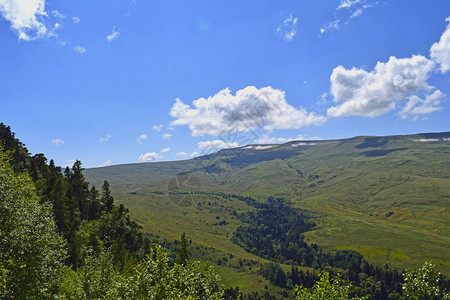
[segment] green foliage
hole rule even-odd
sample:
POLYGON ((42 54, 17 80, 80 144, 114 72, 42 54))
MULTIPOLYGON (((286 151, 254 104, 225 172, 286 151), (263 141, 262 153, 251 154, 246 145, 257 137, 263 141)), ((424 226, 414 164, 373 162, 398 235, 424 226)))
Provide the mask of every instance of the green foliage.
MULTIPOLYGON (((211 267, 203 267, 197 262, 186 261, 182 264, 173 263, 165 250, 158 246, 151 246, 149 239, 143 237, 138 224, 130 219, 128 210, 122 205, 116 206, 107 181, 104 181, 102 203, 95 187, 89 188, 89 183, 85 180, 80 161, 76 161, 72 169, 67 167, 63 175, 60 168, 56 167, 52 160, 47 166, 47 160, 42 154, 31 157, 24 147, 4 125, 0 123, 0 144, 9 145, 11 153, 23 153, 19 160, 11 160, 18 168, 29 173, 15 173, 0 145, 0 298, 35 299, 48 299, 57 297, 67 299, 130 299, 128 295, 136 295, 132 299, 162 298, 167 299, 219 299, 222 292, 218 276, 214 274, 211 267), (65 241, 58 231, 66 238, 68 249, 67 253, 65 241), (66 261, 72 268, 65 265, 66 261), (70 260, 66 259, 68 253, 70 260)), ((187 241, 184 235, 185 250, 187 251, 187 241)))
MULTIPOLYGON (((351 285, 346 283, 338 276, 334 278, 330 281, 329 273, 323 272, 320 276, 320 278, 312 288, 310 291, 302 286, 298 287, 298 285, 295 290, 297 300, 345 300, 350 299, 349 297, 351 285)), ((351 298, 352 299, 367 299, 365 298, 351 298)))
POLYGON ((51 213, 51 208, 46 204, 40 204, 32 181, 26 173, 16 174, 9 163, 6 155, 0 147, 0 266, 2 294, 8 293, 19 299, 32 298, 47 298, 57 292, 64 267, 63 263, 66 256, 65 244, 62 238, 57 233, 56 226, 51 213))
POLYGON ((178 251, 177 263, 184 265, 187 264, 188 261, 190 256, 189 254, 188 247, 188 241, 184 232, 181 236, 179 244, 180 244, 178 251))
POLYGON ((91 255, 87 258, 84 265, 77 270, 66 276, 66 280, 63 284, 63 290, 60 296, 64 298, 75 299, 221 299, 222 289, 219 283, 219 278, 213 271, 212 267, 204 266, 197 262, 188 262, 184 265, 171 263, 168 253, 165 249, 158 245, 153 245, 147 257, 133 266, 129 266, 123 273, 113 266, 112 252, 108 251, 103 252, 100 256, 91 255))
POLYGON ((111 194, 110 186, 109 182, 105 180, 102 186, 102 192, 103 190, 102 198, 102 202, 104 207, 107 212, 111 211, 114 203, 114 199, 111 194))
MULTIPOLYGON (((303 234, 312 229, 314 224, 305 216, 297 210, 290 207, 281 199, 276 199, 269 197, 267 203, 255 203, 257 210, 243 214, 239 217, 249 225, 238 227, 233 236, 232 240, 249 252, 267 259, 287 264, 311 267, 315 269, 326 270, 332 273, 342 272, 344 279, 351 281, 356 287, 355 294, 360 296, 367 295, 375 296, 379 294, 383 299, 387 299, 387 294, 401 292, 400 285, 401 277, 398 271, 387 268, 376 267, 368 263, 359 252, 348 250, 339 250, 335 252, 327 251, 315 244, 306 244, 303 234)), ((262 269, 263 276, 269 279, 272 284, 283 287, 297 285, 303 285, 311 288, 311 282, 315 281, 315 274, 296 274, 292 271, 287 277, 272 263, 268 263, 262 269)))
POLYGON ((219 278, 213 271, 211 266, 202 267, 199 262, 188 262, 184 265, 175 263, 172 268, 167 251, 158 245, 154 245, 151 250, 146 259, 133 269, 130 275, 117 282, 108 293, 108 296, 113 299, 220 299, 222 294, 222 290, 219 284, 219 278))
POLYGON ((261 270, 262 275, 268 279, 273 284, 282 287, 286 287, 286 274, 278 263, 269 262, 269 263, 264 264, 261 270))
POLYGON ((113 284, 118 280, 120 280, 120 274, 114 266, 111 252, 105 251, 106 252, 95 253, 89 253, 82 266, 76 271, 71 271, 66 273, 65 280, 62 284, 62 287, 60 295, 62 298, 75 299, 107 299, 107 294, 113 284))
POLYGON ((403 287, 404 295, 408 297, 408 299, 420 300, 425 299, 450 299, 450 293, 443 291, 440 285, 442 280, 442 276, 440 272, 435 271, 436 266, 432 263, 427 260, 422 267, 417 270, 408 270, 403 274, 404 278, 404 282, 403 287))

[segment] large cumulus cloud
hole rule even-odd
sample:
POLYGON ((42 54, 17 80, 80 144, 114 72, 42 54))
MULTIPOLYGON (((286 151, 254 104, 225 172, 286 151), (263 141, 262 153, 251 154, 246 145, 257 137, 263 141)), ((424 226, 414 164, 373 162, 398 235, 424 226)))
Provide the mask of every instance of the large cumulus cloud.
POLYGON ((450 17, 446 18, 447 25, 446 29, 442 35, 439 42, 434 43, 430 49, 430 57, 439 64, 441 72, 445 73, 450 70, 450 17))
POLYGON ((228 88, 219 91, 216 95, 205 98, 201 98, 193 101, 192 106, 184 103, 178 98, 170 111, 170 115, 175 119, 171 125, 188 125, 191 131, 193 136, 203 136, 207 135, 216 136, 232 132, 247 132, 259 128, 270 131, 276 129, 298 129, 305 126, 322 124, 325 121, 326 117, 313 113, 308 113, 304 108, 295 108, 286 101, 284 92, 269 86, 259 89, 253 86, 249 86, 245 88, 237 91, 234 96, 228 88))
POLYGON ((428 85, 427 80, 434 67, 434 62, 424 56, 416 55, 409 58, 400 59, 392 56, 387 63, 378 62, 374 69, 369 72, 363 69, 357 68, 347 69, 341 66, 339 66, 334 69, 330 78, 331 82, 331 92, 337 105, 329 108, 327 112, 330 116, 337 117, 341 117, 353 115, 373 117, 380 115, 392 110, 396 107, 396 103, 405 101, 407 97, 420 91, 430 91, 434 88, 428 85))

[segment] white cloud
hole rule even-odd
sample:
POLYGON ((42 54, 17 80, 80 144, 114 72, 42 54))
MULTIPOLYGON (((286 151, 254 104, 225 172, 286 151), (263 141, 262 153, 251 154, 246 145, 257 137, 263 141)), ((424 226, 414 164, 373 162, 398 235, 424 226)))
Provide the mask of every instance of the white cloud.
POLYGON ((148 138, 147 134, 142 134, 142 136, 141 134, 137 140, 138 143, 142 143, 142 141, 147 140, 145 139, 149 139, 148 138))
POLYGON ((287 103, 284 92, 269 86, 259 89, 253 86, 249 86, 232 94, 228 88, 222 90, 215 95, 207 98, 201 98, 194 101, 192 107, 177 99, 169 114, 175 119, 170 125, 188 125, 191 131, 193 136, 198 136, 213 135, 217 136, 232 132, 247 132, 259 128, 270 131, 276 129, 298 129, 305 126, 312 125, 319 125, 325 121, 326 117, 313 113, 309 113, 303 108, 298 109, 287 103))
POLYGON ((183 157, 189 155, 187 153, 183 152, 180 152, 176 153, 176 157, 177 156, 183 157))
POLYGON ((355 18, 359 16, 363 13, 363 9, 362 8, 358 8, 358 9, 354 11, 350 17, 350 19, 351 19, 355 18))
POLYGON ((51 13, 54 17, 56 17, 60 19, 63 19, 67 16, 61 13, 57 10, 52 10, 51 13))
POLYGON ((99 142, 106 142, 113 137, 112 136, 112 135, 109 134, 104 137, 100 137, 99 142))
POLYGON ((172 149, 169 147, 165 148, 164 148, 159 152, 161 153, 165 153, 170 151, 172 149))
POLYGON ((297 30, 296 29, 299 18, 294 18, 291 14, 282 22, 282 24, 277 27, 277 32, 281 34, 285 40, 290 41, 293 39, 296 34, 297 30))
POLYGON ((59 146, 64 143, 64 141, 58 138, 54 140, 52 140, 52 144, 57 145, 55 146, 59 146))
POLYGON ((441 72, 444 73, 450 70, 450 17, 447 17, 446 22, 448 23, 446 28, 443 34, 442 34, 439 42, 434 43, 430 49, 430 56, 435 62, 439 64, 441 72))
POLYGON ((445 96, 445 94, 438 90, 436 90, 431 94, 425 96, 425 99, 421 99, 421 98, 415 95, 408 98, 408 101, 404 107, 399 113, 402 118, 412 117, 414 119, 418 119, 419 115, 423 115, 428 114, 432 112, 442 110, 441 102, 445 96))
POLYGON ((337 10, 344 9, 342 8, 347 8, 347 9, 351 8, 357 4, 361 2, 361 0, 341 0, 341 2, 339 6, 338 5, 337 10))
POLYGON ((374 69, 371 73, 359 68, 346 69, 340 65, 334 69, 330 78, 331 82, 331 92, 337 105, 329 108, 327 111, 328 115, 335 117, 341 117, 353 115, 373 117, 383 114, 394 109, 397 102, 404 102, 408 96, 420 91, 428 93, 434 89, 426 83, 430 73, 434 67, 434 63, 430 60, 422 56, 417 55, 410 58, 399 59, 392 56, 387 63, 378 62, 374 69))
POLYGON ((73 49, 74 51, 79 53, 82 54, 86 52, 86 49, 83 47, 79 45, 75 46, 73 49))
POLYGON ((80 18, 75 16, 73 17, 72 18, 73 22, 76 23, 80 23, 80 18))
POLYGON ((155 131, 159 131, 157 132, 161 131, 161 130, 163 127, 163 125, 157 125, 159 126, 155 125, 153 127, 154 132, 155 131))
POLYGON ((121 32, 116 31, 115 27, 113 27, 112 32, 111 34, 106 37, 106 39, 110 42, 119 37, 120 33, 121 32))
POLYGON ((11 23, 11 29, 17 33, 20 40, 28 41, 40 38, 45 37, 48 31, 46 26, 44 23, 44 19, 49 16, 45 10, 45 0, 0 0, 0 12, 4 19, 11 23))
POLYGON ((106 161, 100 165, 96 166, 98 167, 102 167, 109 166, 113 163, 112 162, 111 160, 108 160, 106 161))
POLYGON ((240 145, 236 142, 226 142, 222 140, 213 140, 209 141, 204 141, 198 142, 198 144, 197 145, 200 150, 215 150, 213 151, 219 150, 225 148, 234 148, 239 146, 240 145))
POLYGON ((339 29, 340 27, 340 20, 338 19, 334 19, 336 20, 325 23, 325 25, 320 28, 320 33, 323 34, 328 31, 334 29, 339 29))
POLYGON ((195 151, 193 152, 192 152, 190 156, 192 157, 197 156, 200 154, 196 151, 195 151))
POLYGON ((340 4, 336 7, 335 16, 335 20, 333 21, 326 22, 325 25, 320 28, 320 34, 323 34, 328 31, 333 30, 338 30, 342 24, 348 25, 351 19, 353 19, 362 15, 364 11, 379 4, 379 1, 361 0, 341 0, 340 4))
POLYGON ((148 152, 144 154, 140 155, 138 159, 145 162, 157 160, 163 158, 163 157, 162 153, 166 153, 170 151, 171 149, 172 148, 168 147, 160 150, 159 153, 155 152, 148 152))
POLYGON ((140 155, 138 159, 144 162, 152 161, 157 160, 163 157, 159 153, 153 152, 147 152, 147 153, 140 155))
POLYGON ((318 98, 317 104, 318 103, 320 105, 326 105, 328 101, 327 99, 328 99, 329 94, 327 93, 322 93, 318 98))
POLYGON ((169 140, 173 135, 168 133, 166 133, 163 135, 163 139, 169 140))

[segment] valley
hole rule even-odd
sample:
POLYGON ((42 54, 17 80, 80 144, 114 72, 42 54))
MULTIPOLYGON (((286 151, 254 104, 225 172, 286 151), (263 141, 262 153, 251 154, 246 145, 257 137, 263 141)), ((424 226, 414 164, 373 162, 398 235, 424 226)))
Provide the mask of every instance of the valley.
MULTIPOLYGON (((268 261, 246 251, 231 241, 233 234, 239 226, 245 225, 238 216, 256 209, 243 199, 248 197, 262 203, 270 196, 284 199, 292 207, 307 211, 315 225, 314 229, 305 233, 305 240, 330 250, 355 250, 362 254, 369 262, 379 266, 386 264, 401 269, 420 266, 427 259, 432 260, 445 275, 450 274, 450 144, 450 132, 443 133, 380 137, 357 137, 349 139, 326 141, 296 141, 278 145, 253 145, 230 149, 183 161, 147 163, 112 166, 85 170, 85 176, 90 183, 99 186, 104 179, 109 181, 116 200, 130 208, 130 215, 149 233, 172 242, 184 232, 192 241, 191 252, 196 259, 212 261, 226 286, 238 286, 244 291, 263 290, 268 281, 255 271, 256 267, 232 268, 239 259, 263 263, 268 261)), ((281 265, 288 271, 289 265, 281 265)))

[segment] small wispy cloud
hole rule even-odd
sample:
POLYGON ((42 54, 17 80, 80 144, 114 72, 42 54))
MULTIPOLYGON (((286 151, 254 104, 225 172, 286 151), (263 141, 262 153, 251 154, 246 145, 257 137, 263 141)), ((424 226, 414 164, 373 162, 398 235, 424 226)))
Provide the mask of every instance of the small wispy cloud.
POLYGON ((361 2, 361 0, 341 0, 341 2, 337 8, 335 9, 339 10, 344 8, 349 9, 356 5, 357 4, 361 2))
POLYGON ((323 34, 328 31, 334 29, 339 29, 340 27, 340 20, 338 19, 333 20, 335 21, 328 22, 324 24, 325 25, 320 28, 320 33, 323 34))
POLYGON ((78 45, 74 47, 73 50, 78 53, 83 54, 87 51, 86 48, 83 47, 79 45, 78 45))
POLYGON ((169 147, 165 148, 164 148, 159 152, 161 153, 165 153, 170 151, 172 149, 169 147))
POLYGON ((166 153, 170 151, 171 149, 172 148, 168 147, 160 150, 158 154, 158 152, 148 152, 139 156, 138 160, 145 162, 154 161, 163 158, 163 157, 162 153, 166 153))
POLYGON ((318 97, 318 99, 317 103, 320 105, 326 105, 328 103, 328 99, 329 93, 325 93, 327 92, 323 93, 318 97))
POLYGON ((109 141, 112 137, 113 136, 109 134, 104 137, 100 137, 99 139, 99 142, 105 142, 109 141))
POLYGON ((73 16, 72 19, 73 22, 77 24, 80 23, 80 18, 75 16, 73 16))
POLYGON ((118 32, 115 28, 115 26, 114 28, 113 26, 112 33, 105 38, 110 42, 118 38, 120 34, 120 32, 118 32))
POLYGON ((277 28, 277 32, 282 35, 285 40, 290 41, 293 39, 297 32, 297 28, 296 30, 297 24, 299 19, 296 17, 294 17, 290 14, 277 28))
POLYGON ((174 135, 167 133, 166 132, 163 136, 163 139, 170 140, 168 139, 172 139, 170 138, 174 135))
POLYGON ((109 166, 113 163, 112 162, 111 160, 108 160, 106 161, 100 165, 96 166, 98 167, 102 167, 109 166))
POLYGON ((335 20, 326 22, 320 29, 320 33, 321 35, 329 31, 334 30, 338 30, 342 24, 348 24, 351 20, 360 16, 368 9, 378 5, 378 1, 368 0, 341 0, 340 4, 336 7, 335 14, 335 20))
POLYGON ((163 125, 154 125, 152 129, 155 131, 159 131, 157 132, 161 131, 162 127, 163 129, 163 125))
POLYGON ((157 160, 161 158, 163 156, 156 152, 147 152, 147 153, 140 155, 138 159, 141 161, 146 162, 157 160))
POLYGON ((176 153, 176 157, 177 156, 183 157, 189 155, 187 153, 183 152, 180 152, 176 153))
POLYGON ((197 156, 200 154, 196 151, 195 151, 193 152, 192 152, 190 156, 193 157, 197 156))
POLYGON ((142 143, 142 141, 147 140, 145 139, 149 139, 148 138, 147 134, 143 134, 139 136, 137 140, 138 143, 142 143))
POLYGON ((63 19, 67 16, 61 13, 57 10, 52 10, 51 13, 53 16, 58 18, 63 19))
POLYGON ((58 146, 62 145, 63 143, 64 145, 64 141, 58 138, 53 140, 52 139, 52 144, 58 146))

